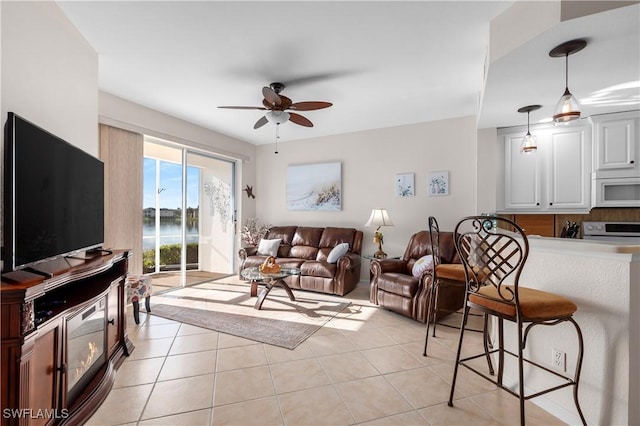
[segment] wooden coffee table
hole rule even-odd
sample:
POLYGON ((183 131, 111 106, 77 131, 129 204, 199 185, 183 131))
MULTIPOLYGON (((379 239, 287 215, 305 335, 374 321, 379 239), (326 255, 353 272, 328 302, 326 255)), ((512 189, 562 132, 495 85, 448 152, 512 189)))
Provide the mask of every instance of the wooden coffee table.
POLYGON ((242 277, 250 281, 251 288, 250 293, 251 297, 257 296, 257 290, 259 282, 266 285, 258 297, 254 308, 260 310, 264 300, 274 286, 279 286, 283 288, 289 297, 291 301, 295 301, 295 297, 291 289, 284 280, 285 277, 300 274, 300 268, 281 268, 280 272, 274 273, 261 273, 257 267, 244 269, 241 273, 242 277))

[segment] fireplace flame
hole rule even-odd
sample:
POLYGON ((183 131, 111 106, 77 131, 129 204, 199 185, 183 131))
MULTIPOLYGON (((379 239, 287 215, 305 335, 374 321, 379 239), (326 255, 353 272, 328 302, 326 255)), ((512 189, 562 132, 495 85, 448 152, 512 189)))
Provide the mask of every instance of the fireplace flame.
POLYGON ((75 368, 75 378, 76 380, 82 376, 85 370, 87 370, 93 363, 94 358, 98 350, 97 345, 93 342, 88 342, 88 352, 86 358, 80 360, 80 366, 75 368))

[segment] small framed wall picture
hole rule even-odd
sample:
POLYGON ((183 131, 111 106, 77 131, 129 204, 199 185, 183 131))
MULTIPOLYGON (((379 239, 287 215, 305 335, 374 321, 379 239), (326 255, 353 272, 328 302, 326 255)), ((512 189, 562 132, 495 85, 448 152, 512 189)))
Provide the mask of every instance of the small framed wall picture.
POLYGON ((428 196, 445 196, 449 195, 449 171, 437 171, 435 172, 430 172, 428 180, 428 196))
POLYGON ((402 197, 410 197, 415 195, 415 184, 414 173, 404 173, 400 174, 395 174, 395 195, 402 197))

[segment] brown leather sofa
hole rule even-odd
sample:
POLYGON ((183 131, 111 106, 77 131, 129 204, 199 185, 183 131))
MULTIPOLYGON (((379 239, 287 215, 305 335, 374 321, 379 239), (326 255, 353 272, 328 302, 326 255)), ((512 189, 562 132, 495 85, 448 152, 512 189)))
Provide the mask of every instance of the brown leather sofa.
MULTIPOLYGON (((355 228, 284 226, 271 227, 263 239, 281 239, 276 260, 277 264, 286 267, 295 267, 301 269, 301 275, 287 276, 285 280, 290 288, 340 295, 345 295, 354 289, 359 282, 361 265, 361 253, 363 233, 355 228), (340 243, 349 243, 349 251, 338 259, 336 263, 327 263, 327 258, 332 249, 340 243)), ((263 263, 267 256, 257 254, 257 247, 246 247, 239 250, 240 263, 239 274, 244 268, 257 267, 263 263)))
MULTIPOLYGON (((423 256, 431 254, 430 232, 426 231, 420 231, 412 236, 402 258, 374 260, 371 263, 371 274, 370 301, 385 308, 425 323, 428 309, 433 278, 432 270, 426 270, 418 277, 413 277, 412 270, 415 262, 423 256)), ((437 320, 449 314, 444 310, 455 311, 463 307, 464 301, 464 287, 442 287, 438 299, 439 308, 443 310, 438 312, 437 320)), ((440 255, 442 264, 462 263, 456 251, 452 232, 439 232, 440 255)))

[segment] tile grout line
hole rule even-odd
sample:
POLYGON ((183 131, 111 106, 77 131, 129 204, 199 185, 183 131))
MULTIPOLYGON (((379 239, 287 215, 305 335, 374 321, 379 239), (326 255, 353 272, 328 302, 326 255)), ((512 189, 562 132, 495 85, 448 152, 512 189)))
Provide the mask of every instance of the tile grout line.
MULTIPOLYGON (((172 347, 174 343, 179 331, 182 326, 182 322, 178 328, 178 329, 173 337, 171 344, 168 349, 166 355, 165 353, 164 359, 156 377, 155 381, 153 383, 151 390, 148 395, 136 422, 137 425, 142 421, 142 417, 144 414, 149 402, 158 382, 158 379, 166 362, 172 347)), ((147 324, 147 327, 151 326, 146 323, 150 315, 146 314, 144 324, 147 324)), ((136 335, 139 331, 137 329, 136 335)))

